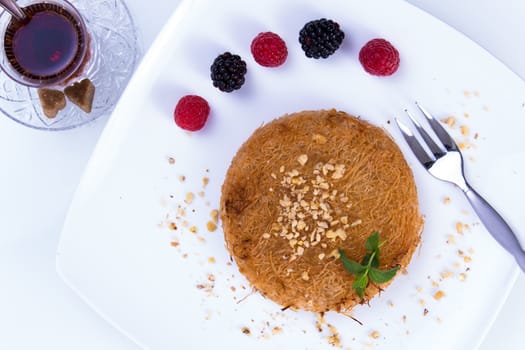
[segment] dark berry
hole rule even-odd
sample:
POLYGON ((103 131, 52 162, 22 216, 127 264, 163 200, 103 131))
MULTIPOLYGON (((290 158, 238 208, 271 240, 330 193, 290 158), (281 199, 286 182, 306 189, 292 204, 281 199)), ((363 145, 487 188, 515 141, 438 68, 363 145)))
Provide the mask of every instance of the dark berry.
POLYGON ((391 43, 384 39, 373 39, 362 47, 359 53, 359 59, 365 71, 372 75, 381 76, 387 76, 391 75, 397 71, 400 62, 399 53, 395 47, 391 43))
POLYGON ((316 59, 321 58, 326 58, 333 54, 340 46, 345 36, 338 23, 328 19, 322 18, 322 19, 310 21, 302 28, 299 34, 299 41, 303 50, 307 57, 316 59))
POLYGON ((279 35, 271 32, 264 32, 258 34, 253 40, 251 44, 251 52, 256 62, 265 67, 276 67, 282 65, 286 60, 288 53, 288 51, 285 43, 279 35))
POLYGON ((211 78, 215 87, 224 92, 231 92, 240 88, 244 83, 247 70, 245 61, 242 60, 239 55, 234 55, 229 52, 225 52, 216 58, 210 68, 211 72, 211 78))
POLYGON ((205 99, 196 95, 186 95, 179 100, 174 111, 174 119, 176 124, 182 129, 190 131, 197 131, 203 128, 208 118, 210 111, 210 107, 205 99))

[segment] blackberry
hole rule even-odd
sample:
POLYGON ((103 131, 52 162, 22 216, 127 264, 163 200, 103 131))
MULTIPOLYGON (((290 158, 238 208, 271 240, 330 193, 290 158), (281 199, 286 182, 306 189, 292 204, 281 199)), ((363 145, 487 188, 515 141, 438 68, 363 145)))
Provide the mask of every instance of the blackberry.
POLYGON ((338 23, 328 19, 322 18, 322 19, 310 21, 304 25, 299 34, 299 42, 307 57, 316 59, 321 58, 326 58, 333 54, 340 46, 344 38, 344 33, 340 28, 338 23))
POLYGON ((244 77, 247 71, 246 64, 239 55, 234 55, 229 52, 225 52, 216 58, 210 68, 211 72, 211 78, 215 87, 224 92, 231 92, 238 89, 246 82, 244 77))

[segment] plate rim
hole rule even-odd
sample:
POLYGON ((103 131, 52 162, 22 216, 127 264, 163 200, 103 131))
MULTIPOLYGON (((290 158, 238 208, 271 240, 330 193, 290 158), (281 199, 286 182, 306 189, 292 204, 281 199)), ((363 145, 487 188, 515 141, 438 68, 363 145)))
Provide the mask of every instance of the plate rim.
MULTIPOLYGON (((181 0, 162 28, 143 58, 132 76, 97 141, 74 193, 63 223, 56 252, 55 264, 57 273, 67 286, 73 290, 83 301, 103 319, 140 347, 146 349, 150 349, 122 327, 83 293, 69 278, 60 257, 64 238, 67 232, 68 223, 78 201, 79 194, 84 188, 89 176, 90 169, 96 168, 98 156, 112 131, 120 125, 124 114, 120 112, 125 101, 130 100, 128 96, 135 96, 134 91, 141 86, 135 82, 143 81, 142 77, 148 73, 152 68, 151 62, 155 62, 158 56, 162 54, 163 43, 168 42, 175 28, 177 28, 187 12, 191 11, 193 4, 210 0, 181 0)), ((501 311, 515 284, 520 272, 518 266, 514 265, 509 273, 509 280, 494 306, 494 311, 479 329, 479 337, 471 341, 475 349, 480 347, 501 311)), ((430 18, 439 23, 442 28, 447 28, 477 47, 481 51, 519 80, 524 82, 522 78, 494 55, 468 36, 439 18, 407 1, 389 2, 389 6, 401 7, 403 6, 430 18)))

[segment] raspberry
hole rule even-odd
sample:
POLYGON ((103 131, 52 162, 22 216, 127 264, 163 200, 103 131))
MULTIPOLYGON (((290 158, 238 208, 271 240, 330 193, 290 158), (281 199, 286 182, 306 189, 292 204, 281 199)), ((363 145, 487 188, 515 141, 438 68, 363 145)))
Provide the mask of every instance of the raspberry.
POLYGON ((307 57, 317 59, 322 58, 326 58, 333 54, 340 46, 345 36, 344 32, 340 28, 339 24, 329 19, 322 18, 320 19, 311 21, 305 24, 299 34, 299 41, 304 52, 307 57))
POLYGON ((205 99, 196 95, 186 95, 179 100, 174 111, 174 119, 176 124, 182 129, 190 131, 197 131, 203 128, 208 118, 210 111, 210 107, 205 99))
POLYGON ((362 47, 359 53, 359 59, 365 71, 372 75, 381 76, 389 76, 396 72, 400 62, 399 53, 395 47, 391 43, 384 39, 374 39, 369 41, 366 45, 362 47))
POLYGON ((216 57, 210 68, 213 85, 223 92, 231 92, 240 89, 245 81, 245 74, 247 73, 247 69, 245 61, 243 61, 239 55, 231 54, 230 52, 226 52, 216 57))
POLYGON ((256 62, 265 67, 276 67, 282 65, 286 60, 288 53, 286 45, 280 36, 271 32, 261 32, 253 40, 251 44, 251 52, 256 62))

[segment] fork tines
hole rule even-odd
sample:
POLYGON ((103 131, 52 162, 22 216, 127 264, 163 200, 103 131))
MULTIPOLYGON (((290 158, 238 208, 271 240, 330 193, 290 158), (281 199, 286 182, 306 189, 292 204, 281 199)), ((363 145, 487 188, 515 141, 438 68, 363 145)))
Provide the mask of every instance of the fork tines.
POLYGON ((458 151, 458 146, 452 138, 441 125, 439 121, 432 116, 426 109, 416 102, 416 105, 426 118, 427 121, 437 137, 441 142, 442 146, 438 145, 430 135, 425 130, 412 114, 408 110, 404 109, 415 128, 421 136, 431 153, 430 155, 421 145, 408 126, 395 117, 395 120, 406 141, 420 162, 426 167, 430 166, 432 164, 438 159, 445 155, 447 151, 458 151))

